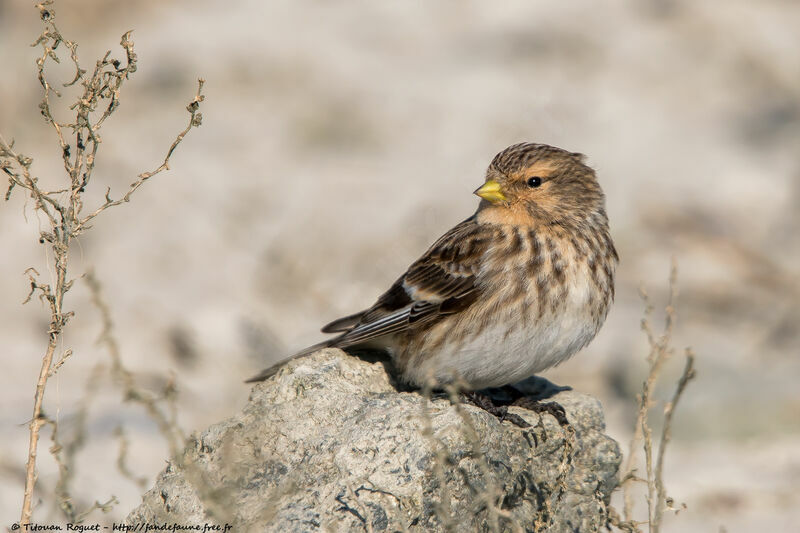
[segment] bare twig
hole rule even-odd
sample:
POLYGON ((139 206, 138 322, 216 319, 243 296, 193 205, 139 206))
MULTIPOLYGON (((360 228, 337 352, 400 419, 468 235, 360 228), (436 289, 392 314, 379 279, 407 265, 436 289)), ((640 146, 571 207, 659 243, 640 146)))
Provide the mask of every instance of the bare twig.
POLYGON ((444 531, 457 531, 458 524, 453 519, 453 513, 450 492, 444 467, 451 462, 451 457, 444 443, 434 434, 430 404, 433 390, 437 384, 433 377, 429 376, 422 391, 424 398, 422 405, 423 436, 428 439, 433 451, 433 474, 440 487, 440 501, 433 503, 435 513, 439 520, 444 531))
MULTIPOLYGON (((119 42, 125 53, 124 62, 113 58, 110 50, 98 61, 91 73, 79 65, 76 42, 64 38, 55 23, 54 0, 45 0, 36 5, 45 28, 33 45, 41 47, 41 54, 36 61, 38 78, 43 90, 43 97, 39 107, 45 122, 53 127, 70 186, 51 191, 43 190, 31 170, 32 159, 16 151, 13 144, 0 135, 0 168, 10 181, 4 198, 9 199, 15 187, 25 190, 34 203, 34 208, 45 214, 50 227, 40 232, 39 242, 51 246, 55 279, 51 284, 40 284, 38 271, 31 269, 26 270, 31 287, 26 303, 36 294, 50 308, 50 325, 48 331, 48 344, 42 360, 34 398, 33 414, 29 425, 30 435, 20 525, 30 524, 32 499, 36 478, 36 465, 39 435, 43 425, 51 422, 44 416, 42 408, 47 382, 72 353, 68 348, 54 365, 54 357, 62 332, 73 312, 63 310, 64 297, 75 282, 67 276, 70 243, 89 227, 87 223, 104 210, 128 201, 133 193, 149 178, 169 168, 169 158, 190 129, 201 124, 202 116, 199 112, 202 95, 203 80, 199 80, 197 93, 187 108, 190 114, 188 125, 177 137, 170 147, 164 160, 155 170, 141 174, 121 200, 113 201, 107 194, 105 203, 88 215, 81 215, 85 188, 91 179, 101 139, 99 129, 118 107, 121 87, 137 69, 137 60, 130 32, 124 34, 119 42), (72 121, 61 121, 54 116, 52 102, 62 95, 47 78, 46 69, 50 62, 60 62, 57 50, 63 43, 75 68, 75 76, 63 86, 79 85, 82 89, 75 102, 68 108, 75 113, 72 121)), ((102 509, 110 504, 96 504, 102 509)))
POLYGON ((165 170, 169 170, 169 160, 172 154, 178 145, 191 128, 200 126, 202 122, 202 115, 199 111, 199 105, 204 99, 202 92, 203 85, 205 83, 203 79, 199 79, 197 93, 193 100, 186 106, 190 114, 189 122, 185 129, 180 132, 170 147, 161 165, 152 171, 139 174, 138 179, 130 185, 130 187, 123 197, 117 200, 112 200, 109 195, 111 190, 106 192, 105 202, 93 212, 82 219, 76 229, 81 229, 86 227, 87 223, 93 219, 103 211, 107 209, 130 201, 132 194, 147 180, 165 170))
POLYGON ((173 459, 177 458, 185 443, 185 438, 175 419, 174 398, 175 391, 174 380, 170 379, 167 383, 160 397, 138 386, 133 374, 123 365, 118 345, 113 332, 113 325, 109 307, 103 297, 102 288, 93 271, 88 271, 85 277, 91 293, 93 303, 100 312, 102 327, 98 343, 105 345, 112 362, 111 372, 114 377, 122 386, 123 397, 125 401, 131 401, 142 405, 148 414, 156 423, 168 443, 170 455, 173 459), (169 405, 169 413, 164 412, 158 404, 165 399, 169 405))
MULTIPOLYGON (((674 411, 689 381, 695 377, 694 362, 694 354, 692 350, 688 348, 686 350, 686 361, 684 369, 671 400, 665 405, 664 412, 664 419, 654 475, 656 486, 658 506, 656 507, 655 516, 651 519, 656 525, 660 525, 665 508, 664 504, 668 501, 663 479, 663 468, 665 451, 671 437, 671 430, 674 411)), ((655 532, 659 529, 656 527, 655 532)))
POLYGON ((652 396, 664 364, 675 353, 671 345, 676 316, 675 304, 677 299, 677 266, 673 260, 669 283, 669 296, 665 310, 666 314, 664 328, 661 334, 657 336, 652 329, 650 318, 653 309, 646 291, 642 289, 641 294, 645 304, 645 316, 641 324, 650 345, 650 351, 647 357, 649 368, 648 374, 642 386, 642 391, 638 396, 638 411, 629 453, 620 485, 623 489, 624 505, 624 521, 615 513, 612 521, 615 526, 627 531, 639 531, 638 526, 647 523, 651 533, 657 533, 660 528, 664 512, 668 505, 663 472, 665 451, 670 440, 672 423, 674 410, 688 383, 694 376, 694 355, 690 349, 686 350, 687 359, 685 368, 670 402, 665 405, 664 411, 665 415, 658 442, 658 451, 654 450, 653 432, 649 417, 653 404, 652 396), (648 506, 648 522, 638 522, 633 519, 633 492, 630 485, 635 482, 643 482, 646 486, 646 499, 648 506), (635 476, 639 442, 643 443, 646 478, 635 476))
POLYGON ((110 512, 113 508, 113 506, 119 504, 118 500, 115 496, 111 496, 111 498, 105 502, 101 502, 96 500, 92 506, 82 513, 77 516, 74 523, 79 524, 83 522, 87 516, 95 510, 99 510, 105 513, 110 512))
POLYGON ((478 503, 484 505, 488 514, 488 526, 490 531, 495 532, 501 531, 500 520, 502 518, 509 522, 512 531, 521 532, 522 528, 514 521, 511 513, 498 506, 502 493, 495 480, 495 474, 491 471, 484 452, 480 447, 481 441, 471 419, 463 408, 459 392, 464 388, 458 380, 455 384, 449 384, 446 388, 450 401, 463 423, 461 427, 465 437, 471 447, 471 453, 477 464, 485 485, 485 490, 478 496, 478 503))
POLYGON ((127 464, 127 460, 129 443, 125 433, 124 428, 120 425, 115 430, 115 435, 119 438, 120 446, 117 461, 117 468, 122 475, 136 484, 140 489, 144 489, 147 482, 147 478, 142 476, 136 476, 130 469, 127 464))
POLYGON ((53 365, 48 375, 48 379, 49 378, 53 377, 64 363, 72 356, 73 352, 71 349, 67 349, 62 355, 60 359, 53 365))
POLYGON ((85 445, 87 434, 87 424, 88 412, 91 401, 97 391, 98 385, 103 369, 102 365, 96 364, 89 376, 85 393, 76 414, 74 434, 69 442, 65 446, 60 441, 60 426, 55 420, 47 420, 52 427, 51 439, 52 443, 50 451, 59 467, 59 476, 55 489, 59 507, 70 523, 79 523, 79 517, 86 515, 91 509, 83 512, 78 512, 70 494, 69 486, 74 475, 75 457, 78 451, 85 445))

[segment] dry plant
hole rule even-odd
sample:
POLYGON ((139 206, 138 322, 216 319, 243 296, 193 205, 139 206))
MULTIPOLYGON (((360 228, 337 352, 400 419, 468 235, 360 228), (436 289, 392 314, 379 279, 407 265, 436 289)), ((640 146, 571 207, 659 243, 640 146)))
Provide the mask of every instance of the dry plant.
POLYGON ((98 363, 93 368, 88 378, 83 400, 79 404, 75 418, 74 436, 67 443, 62 443, 59 433, 60 425, 48 418, 47 423, 52 426, 51 437, 52 444, 50 451, 54 457, 58 466, 59 472, 58 480, 55 487, 55 494, 59 508, 70 523, 81 523, 86 516, 96 509, 107 511, 118 502, 113 495, 104 503, 97 501, 90 507, 82 511, 77 510, 71 494, 71 484, 75 471, 73 467, 76 454, 86 443, 89 408, 97 391, 104 365, 98 363))
POLYGON ((505 520, 514 533, 523 532, 522 527, 514 521, 514 518, 510 512, 503 509, 500 505, 503 494, 496 482, 495 475, 488 463, 485 455, 480 446, 481 441, 471 419, 464 410, 460 394, 461 390, 465 388, 457 382, 447 386, 446 391, 450 400, 463 424, 461 428, 465 438, 470 443, 472 456, 476 461, 485 485, 485 490, 480 493, 477 499, 478 506, 485 508, 488 514, 488 522, 489 530, 493 533, 499 533, 501 529, 501 518, 505 520))
POLYGON ((430 410, 430 405, 432 397, 432 392, 435 386, 435 380, 429 377, 423 390, 424 401, 422 403, 422 420, 423 424, 422 435, 430 442, 433 452, 433 474, 440 488, 440 501, 432 502, 434 511, 444 530, 448 532, 455 531, 458 524, 453 520, 453 512, 451 502, 451 496, 447 481, 445 467, 453 462, 445 443, 436 437, 433 428, 433 420, 430 410))
MULTIPOLYGON (((91 293, 92 301, 100 313, 102 328, 97 343, 105 346, 111 361, 110 374, 121 392, 123 402, 139 403, 157 426, 169 447, 172 460, 184 466, 184 460, 179 454, 186 440, 177 422, 176 402, 177 393, 173 379, 168 380, 160 394, 156 394, 139 386, 133 374, 124 366, 114 332, 110 308, 103 298, 102 287, 91 269, 84 275, 91 293)), ((63 443, 60 437, 59 424, 49 419, 46 423, 52 427, 50 452, 54 457, 58 466, 58 478, 54 489, 58 507, 70 523, 79 524, 95 509, 108 513, 118 501, 113 495, 105 502, 96 501, 86 509, 79 511, 74 501, 70 485, 74 476, 76 455, 85 446, 88 436, 87 423, 92 402, 108 368, 102 363, 96 363, 86 381, 85 394, 77 409, 71 438, 63 443)), ((113 433, 119 440, 119 450, 116 464, 118 473, 144 490, 148 478, 133 474, 127 463, 129 443, 123 426, 119 424, 113 433)))
MULTIPOLYGON (((77 51, 77 43, 64 38, 56 25, 52 0, 47 0, 36 5, 45 28, 33 45, 41 47, 41 54, 36 61, 38 77, 44 93, 39 107, 45 122, 53 128, 68 179, 64 186, 54 189, 44 188, 32 171, 32 159, 15 150, 13 141, 8 142, 0 135, 0 168, 8 176, 9 184, 5 197, 9 199, 15 188, 23 189, 33 202, 34 209, 43 215, 45 229, 40 232, 39 242, 48 245, 52 252, 52 264, 55 280, 49 284, 41 282, 38 271, 30 267, 26 272, 30 281, 30 291, 26 303, 36 294, 50 309, 50 324, 47 332, 48 342, 36 384, 32 417, 29 424, 30 435, 20 522, 23 526, 31 521, 39 436, 43 426, 52 425, 54 437, 57 433, 57 424, 43 413, 43 402, 48 381, 73 353, 68 348, 55 357, 64 329, 74 312, 63 309, 64 297, 76 281, 68 276, 70 244, 88 229, 95 218, 107 209, 128 202, 135 191, 153 176, 169 169, 169 160, 174 150, 192 128, 200 126, 202 118, 199 108, 204 98, 202 92, 203 80, 199 80, 196 94, 187 107, 190 116, 186 128, 180 132, 168 150, 162 163, 153 170, 140 174, 121 197, 113 200, 107 187, 104 201, 92 209, 84 209, 84 194, 92 179, 97 155, 102 141, 100 131, 106 121, 120 105, 120 90, 137 68, 137 59, 130 32, 123 34, 120 44, 126 56, 121 60, 113 58, 109 50, 89 71, 80 67, 77 51), (59 52, 67 52, 75 71, 73 79, 61 85, 77 88, 79 94, 68 109, 75 115, 65 120, 57 118, 52 105, 62 94, 48 78, 46 71, 51 62, 60 63, 59 52)), ((61 448, 55 440, 54 449, 57 462, 61 448)), ((68 515, 80 516, 73 509, 68 515)))
MULTIPOLYGON (((474 513, 486 511, 488 531, 494 532, 507 531, 519 532, 530 529, 520 524, 517 517, 503 507, 502 503, 503 495, 497 474, 491 468, 485 452, 481 447, 481 439, 473 421, 464 406, 462 391, 468 390, 465 383, 456 375, 451 383, 444 385, 444 391, 461 421, 458 431, 470 447, 470 456, 475 462, 484 488, 476 495, 474 513)), ((422 391, 423 398, 421 418, 423 435, 429 442, 433 452, 432 463, 432 471, 440 490, 439 501, 431 502, 434 512, 444 531, 462 531, 465 526, 454 512, 452 505, 452 496, 448 483, 447 472, 455 463, 447 444, 444 439, 436 436, 433 427, 433 419, 430 407, 433 397, 433 391, 439 387, 438 382, 430 375, 422 391)), ((562 428, 564 435, 564 444, 554 488, 556 500, 561 500, 566 491, 566 479, 569 474, 576 436, 574 428, 568 425, 562 428)), ((534 532, 547 531, 553 524, 554 515, 549 499, 542 501, 542 507, 534 518, 531 525, 534 532)), ((538 423, 531 429, 540 429, 544 435, 545 430, 540 413, 538 423)))
POLYGON ((661 528, 664 512, 668 510, 675 510, 673 499, 667 495, 664 480, 664 463, 665 453, 670 440, 674 411, 689 381, 695 377, 694 354, 690 348, 685 349, 685 365, 671 398, 663 407, 664 417, 658 439, 658 450, 654 448, 653 427, 650 416, 658 403, 652 397, 665 364, 675 352, 671 344, 676 319, 677 281, 677 266, 673 261, 669 281, 669 294, 665 312, 664 330, 657 337, 651 323, 653 307, 644 288, 640 289, 641 296, 645 303, 645 315, 641 323, 642 330, 646 333, 650 349, 647 358, 649 369, 641 391, 637 396, 638 410, 632 439, 620 486, 623 491, 624 505, 623 509, 624 521, 611 509, 609 514, 611 524, 625 531, 638 532, 640 525, 647 525, 650 533, 658 533, 661 528), (635 483, 646 484, 646 497, 648 512, 648 521, 636 521, 633 516, 635 483), (646 478, 642 478, 635 473, 640 449, 644 452, 646 478))
MULTIPOLYGON (((456 464, 444 439, 436 436, 433 427, 433 419, 430 408, 434 389, 439 388, 438 383, 433 377, 429 376, 422 391, 423 397, 421 419, 423 425, 422 434, 429 442, 433 451, 432 464, 433 474, 440 489, 440 500, 431 502, 436 516, 445 532, 455 532, 463 530, 464 526, 452 507, 452 497, 449 487, 446 470, 456 464)), ((472 421, 463 409, 460 394, 461 387, 457 384, 446 386, 445 391, 451 403, 464 424, 462 428, 464 438, 470 445, 472 458, 477 461, 479 470, 487 489, 476 497, 476 511, 483 506, 487 512, 487 524, 489 531, 496 532, 500 531, 500 517, 512 521, 511 514, 497 506, 501 494, 495 482, 493 474, 480 447, 480 442, 472 421)), ((514 531, 520 531, 518 524, 510 523, 514 531)))
MULTIPOLYGON (((90 290, 93 303, 100 313, 102 328, 97 342, 105 346, 111 359, 111 373, 113 378, 121 387, 123 400, 140 404, 145 410, 150 418, 154 420, 168 444, 171 457, 176 457, 182 449, 186 439, 178 425, 175 399, 176 391, 174 379, 169 379, 160 395, 156 395, 138 386, 132 372, 123 365, 119 347, 114 334, 110 308, 103 297, 102 287, 94 272, 90 270, 84 276, 90 290), (161 407, 162 402, 168 406, 166 410, 161 407)), ((125 461, 125 451, 127 447, 122 429, 117 429, 122 443, 118 461, 119 469, 127 478, 134 479, 126 474, 125 461)))

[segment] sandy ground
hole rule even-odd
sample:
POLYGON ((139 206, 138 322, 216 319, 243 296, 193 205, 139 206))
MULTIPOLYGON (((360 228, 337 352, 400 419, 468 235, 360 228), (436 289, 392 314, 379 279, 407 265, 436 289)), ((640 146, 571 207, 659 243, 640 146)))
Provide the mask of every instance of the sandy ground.
MULTIPOLYGON (((55 7, 63 34, 77 41, 86 66, 133 28, 140 66, 106 132, 90 201, 100 201, 106 185, 117 197, 139 172, 156 167, 173 137, 182 127, 198 75, 207 79, 204 125, 189 136, 171 161, 172 170, 140 189, 131 204, 107 212, 71 251, 75 276, 92 266, 104 284, 125 362, 145 387, 158 390, 173 373, 177 382, 179 422, 188 431, 200 429, 238 410, 249 392, 240 380, 282 355, 321 339, 316 328, 330 319, 366 306, 437 236, 473 211, 477 201, 471 194, 492 155, 520 140, 546 142, 587 154, 607 194, 612 231, 621 256, 616 305, 597 340, 572 360, 544 376, 598 396, 607 408, 609 432, 627 447, 648 345, 639 327, 643 306, 637 291, 643 283, 658 306, 663 306, 671 256, 680 264, 680 295, 675 347, 694 346, 699 374, 680 405, 667 465, 667 491, 688 508, 668 518, 666 531, 792 531, 800 521, 800 359, 800 240, 800 36, 800 4, 783 0, 708 2, 669 0, 552 3, 504 2, 379 3, 154 1, 102 2, 83 0, 55 7)), ((43 221, 19 192, 0 207, 0 334, 4 371, 0 376, 0 516, 5 525, 18 518, 32 393, 45 345, 47 311, 37 301, 20 307, 29 287, 22 271, 33 265, 48 280, 50 255, 36 240, 43 221)), ((73 493, 80 506, 115 495, 120 502, 109 516, 119 518, 139 502, 140 488, 116 471, 119 425, 130 440, 128 466, 150 484, 168 454, 153 422, 136 405, 122 404, 119 386, 104 375, 89 412, 87 442, 76 458, 73 493)), ((44 182, 56 183, 63 173, 52 133, 38 116, 33 42, 41 28, 34 8, 0 0, 0 132, 35 160, 34 169, 44 182)), ((50 384, 45 410, 60 421, 67 440, 92 367, 109 359, 95 341, 101 324, 84 283, 78 282, 66 302, 76 313, 63 342, 76 352, 50 384)), ((51 492, 57 472, 41 441, 39 522, 57 519, 51 492)), ((676 355, 658 397, 667 397, 682 363, 676 355)))

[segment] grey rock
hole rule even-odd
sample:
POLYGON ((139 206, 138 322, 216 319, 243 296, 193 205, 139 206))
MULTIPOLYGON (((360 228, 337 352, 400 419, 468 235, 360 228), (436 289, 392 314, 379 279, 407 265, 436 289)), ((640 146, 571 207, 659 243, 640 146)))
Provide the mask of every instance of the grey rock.
MULTIPOLYGON (((306 358, 290 362, 275 377, 254 387, 247 405, 238 415, 212 426, 192 439, 180 461, 171 463, 127 519, 129 523, 230 524, 234 531, 516 531, 589 532, 605 528, 610 493, 616 485, 620 455, 617 443, 605 434, 602 407, 596 399, 564 389, 551 397, 564 407, 571 425, 563 429, 552 416, 510 407, 534 426, 524 430, 470 405, 453 405, 445 393, 426 398, 421 392, 398 390, 381 362, 369 362, 329 348, 306 358)), ((540 388, 535 379, 522 386, 540 388)))

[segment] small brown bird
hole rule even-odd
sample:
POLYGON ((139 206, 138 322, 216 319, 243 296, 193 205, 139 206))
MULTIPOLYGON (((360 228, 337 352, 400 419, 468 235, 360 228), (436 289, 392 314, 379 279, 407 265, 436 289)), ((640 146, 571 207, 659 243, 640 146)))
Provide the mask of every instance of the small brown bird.
MULTIPOLYGON (((322 328, 323 333, 340 333, 335 337, 302 351, 290 358, 302 357, 324 347, 382 349, 390 354, 401 380, 420 387, 431 377, 443 385, 458 378, 471 390, 509 385, 561 363, 590 342, 603 324, 614 296, 614 277, 618 256, 609 233, 603 193, 592 169, 584 163, 583 155, 543 144, 520 143, 501 151, 489 165, 484 184, 474 192, 482 199, 475 214, 445 233, 368 309, 334 321, 322 328)), ((285 360, 247 381, 260 381, 273 375, 285 360)))

